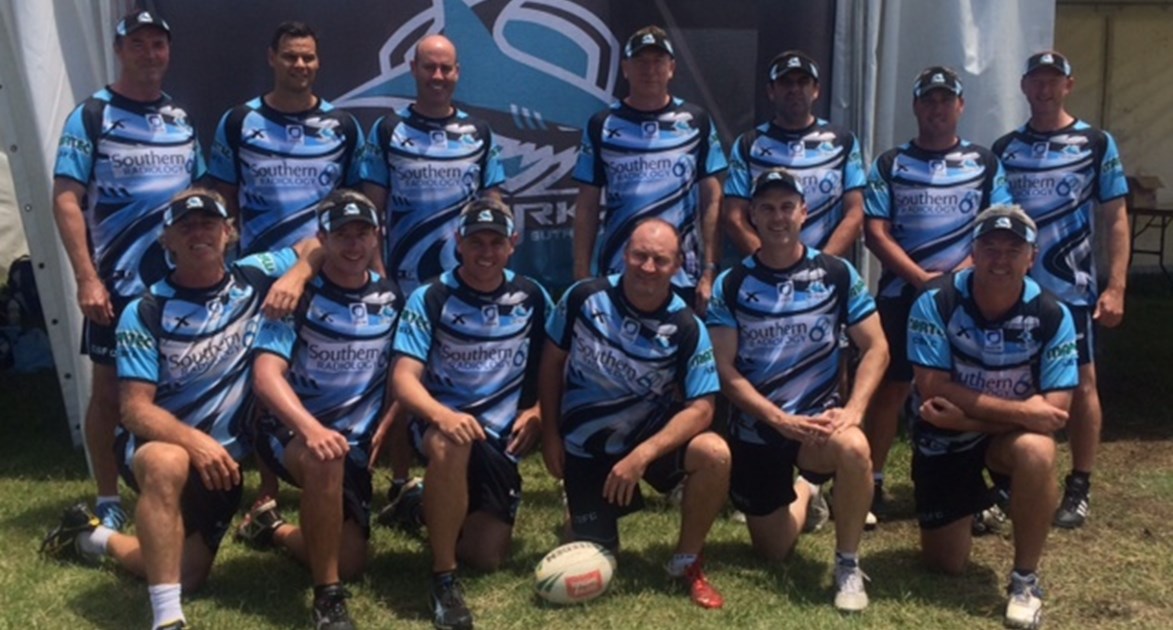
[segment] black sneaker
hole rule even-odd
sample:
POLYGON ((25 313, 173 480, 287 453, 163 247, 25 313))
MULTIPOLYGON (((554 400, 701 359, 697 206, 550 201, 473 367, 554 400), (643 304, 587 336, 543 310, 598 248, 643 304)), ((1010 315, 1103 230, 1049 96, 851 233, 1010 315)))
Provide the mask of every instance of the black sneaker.
POLYGON ((154 630, 185 630, 187 627, 186 623, 181 619, 175 620, 156 627, 154 630))
POLYGON ((43 539, 40 548, 40 552, 48 556, 60 559, 70 554, 75 554, 78 558, 92 563, 98 559, 81 551, 77 543, 79 535, 92 531, 100 525, 100 520, 88 507, 85 503, 79 503, 66 509, 63 513, 58 525, 51 530, 43 539))
POLYGON ((430 597, 434 615, 433 624, 439 630, 470 630, 474 627, 473 622, 473 617, 465 602, 461 586, 454 576, 449 575, 433 581, 432 590, 430 597))
POLYGON ((273 535, 277 528, 286 523, 277 509, 276 500, 268 497, 262 497, 252 507, 236 530, 234 536, 236 540, 256 549, 267 549, 273 546, 273 535))
POLYGON ((1065 491, 1062 501, 1053 521, 1053 526, 1066 529, 1076 529, 1083 526, 1090 512, 1090 483, 1086 478, 1067 475, 1065 483, 1065 491))
POLYGON ((878 483, 874 482, 873 496, 870 511, 873 516, 878 520, 885 520, 889 515, 889 508, 887 499, 884 492, 884 486, 882 482, 878 483))
POLYGON ((406 531, 413 532, 418 531, 423 525, 422 511, 423 489, 423 481, 417 478, 413 478, 402 484, 393 484, 388 493, 389 503, 376 515, 376 520, 379 524, 389 527, 398 527, 406 531))
POLYGON ((356 627, 350 617, 345 600, 351 596, 349 592, 339 584, 332 584, 316 590, 313 606, 313 620, 315 630, 354 630, 356 627))

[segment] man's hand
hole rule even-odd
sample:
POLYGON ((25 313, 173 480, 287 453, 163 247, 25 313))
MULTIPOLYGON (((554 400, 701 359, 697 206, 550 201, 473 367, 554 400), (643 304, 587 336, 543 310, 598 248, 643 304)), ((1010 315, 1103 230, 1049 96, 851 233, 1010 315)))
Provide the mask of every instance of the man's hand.
POLYGON ((77 281, 77 297, 80 308, 84 316, 91 321, 99 325, 108 326, 115 324, 113 306, 107 289, 98 277, 94 276, 77 281))
POLYGON ((965 412, 944 397, 936 396, 924 401, 919 410, 920 415, 925 421, 934 426, 942 429, 959 430, 959 425, 965 422, 966 418, 965 412))
POLYGON ((1037 394, 1022 402, 1026 409, 1025 417, 1022 423, 1023 428, 1029 431, 1045 434, 1051 434, 1063 427, 1067 422, 1069 415, 1067 411, 1053 405, 1040 395, 1037 394))
POLYGON ((860 427, 863 419, 861 413, 857 411, 845 408, 830 408, 818 417, 830 421, 831 429, 831 434, 835 434, 847 429, 854 427, 860 427))
POLYGON ((565 453, 561 435, 556 432, 550 431, 543 431, 541 435, 542 449, 543 460, 548 471, 554 479, 563 479, 564 475, 565 453))
POLYGON ((305 284, 301 278, 291 273, 287 272, 271 285, 262 307, 262 311, 265 317, 274 321, 279 320, 293 313, 302 296, 305 284))
POLYGON ((695 298, 694 311, 698 317, 703 318, 707 311, 707 307, 710 301, 712 293, 713 271, 709 270, 704 270, 698 280, 695 289, 695 298))
POLYGON ((531 451, 538 442, 541 431, 541 419, 536 407, 522 411, 514 422, 509 443, 506 449, 507 453, 517 456, 523 455, 531 451))
POLYGON ((777 416, 769 422, 777 431, 787 438, 804 443, 812 443, 816 444, 824 442, 835 431, 831 420, 825 417, 812 417, 787 414, 779 410, 777 416))
POLYGON ((604 484, 603 495, 606 500, 614 505, 623 506, 629 505, 649 463, 637 448, 613 466, 604 484))
POLYGON ((207 434, 197 430, 192 429, 190 443, 184 445, 189 454, 192 466, 197 470, 204 485, 209 490, 227 491, 241 483, 241 477, 239 465, 229 454, 223 446, 207 434))
POLYGON ((1113 328, 1121 323, 1124 312, 1124 290, 1117 288, 1109 287, 1102 292, 1096 304, 1093 314, 1093 319, 1104 327, 1113 328))
POLYGON ((922 290, 933 280, 943 275, 943 272, 935 271, 924 271, 921 276, 915 284, 915 285, 918 290, 922 290))
POLYGON ((470 444, 475 441, 483 441, 486 436, 480 424, 474 416, 465 413, 449 412, 437 417, 434 421, 436 428, 446 437, 455 443, 462 446, 470 444))
POLYGON ((308 448, 319 461, 329 461, 345 457, 349 450, 349 444, 345 436, 338 432, 323 426, 320 426, 312 429, 302 436, 308 448))

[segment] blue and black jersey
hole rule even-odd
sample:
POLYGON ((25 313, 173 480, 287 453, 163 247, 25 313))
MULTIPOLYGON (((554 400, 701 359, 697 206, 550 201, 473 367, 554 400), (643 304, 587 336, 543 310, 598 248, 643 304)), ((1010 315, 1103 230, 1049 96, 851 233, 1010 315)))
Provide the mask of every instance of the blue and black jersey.
POLYGON ((316 205, 337 187, 359 184, 359 154, 363 146, 362 130, 353 116, 320 99, 316 107, 303 112, 286 113, 275 110, 258 97, 230 110, 220 119, 211 153, 210 175, 238 188, 242 255, 289 247, 317 233, 316 205))
MULTIPOLYGON (((1072 317, 1064 305, 1028 277, 1019 303, 998 320, 988 321, 981 314, 972 296, 973 269, 954 273, 943 286, 927 290, 915 301, 908 324, 907 354, 910 362, 920 367, 949 372, 952 381, 973 390, 1008 400, 1024 400, 1034 395, 1053 391, 1074 389, 1078 384, 1077 347, 1072 317)), ((912 422, 915 447, 924 455, 936 455, 967 450, 979 442, 983 434, 958 432, 934 427, 917 416, 912 422)), ((913 409, 919 409, 922 403, 920 393, 914 391, 913 409)))
MULTIPOLYGON (((254 255, 231 264, 221 283, 207 289, 191 289, 175 286, 166 278, 149 288, 148 293, 132 302, 124 311, 117 327, 117 367, 120 380, 136 380, 156 385, 155 403, 183 422, 213 436, 238 462, 252 450, 244 431, 251 412, 251 354, 261 324, 260 308, 269 287, 298 260, 292 248, 276 252, 254 255)), ((137 447, 137 437, 127 442, 127 459, 137 447)))
POLYGON ((368 283, 357 290, 337 286, 320 273, 310 282, 296 313, 280 321, 264 320, 256 344, 256 351, 273 353, 288 363, 287 380, 307 411, 323 425, 344 435, 351 444, 366 453, 384 407, 393 337, 404 300, 397 284, 372 272, 368 283))
POLYGON ((125 303, 165 276, 168 268, 162 247, 158 243, 164 212, 173 196, 191 187, 192 183, 204 176, 205 165, 196 134, 184 110, 166 95, 153 102, 134 101, 105 88, 90 96, 69 114, 60 138, 53 177, 74 180, 87 188, 82 204, 96 271, 117 303, 125 303))
POLYGON ((728 175, 724 187, 725 197, 751 198, 753 181, 764 171, 774 168, 786 168, 802 182, 808 215, 802 227, 801 239, 807 246, 822 250, 844 217, 843 198, 845 192, 863 189, 867 183, 858 141, 852 133, 818 118, 815 123, 803 130, 788 131, 772 123, 765 123, 736 138, 730 153, 728 175))
MULTIPOLYGON (((963 140, 946 151, 927 151, 910 142, 886 152, 876 160, 869 176, 869 184, 865 197, 865 214, 868 219, 889 221, 892 237, 919 267, 927 271, 951 273, 971 252, 971 227, 976 214, 991 205, 1013 203, 1002 166, 991 151, 963 140)), ((890 270, 883 269, 877 291, 880 297, 895 297, 901 295, 908 283, 890 270)))
POLYGON ((565 294, 547 323, 547 333, 553 342, 568 353, 560 425, 566 451, 576 457, 621 457, 663 428, 686 402, 720 391, 711 343, 706 329, 679 296, 673 293, 668 303, 655 312, 642 312, 631 305, 623 295, 619 274, 608 277, 584 280, 572 286, 565 294))
POLYGON ((425 117, 408 107, 388 114, 375 122, 368 136, 361 179, 387 189, 385 262, 388 273, 408 292, 456 267, 455 237, 460 209, 484 190, 501 185, 505 180, 504 169, 499 160, 500 148, 496 145, 488 123, 459 110, 447 118, 437 119, 425 117))
POLYGON ((623 272, 623 252, 634 228, 643 218, 661 218, 677 228, 681 236, 684 265, 672 280, 679 287, 694 287, 701 272, 703 248, 712 244, 701 244, 698 181, 725 171, 727 164, 716 129, 707 111, 674 97, 664 109, 649 112, 637 110, 620 101, 592 117, 586 127, 573 176, 575 180, 605 189, 602 218, 602 234, 596 248, 594 275, 607 275, 623 272))
POLYGON ((536 379, 545 338, 544 322, 553 306, 545 289, 535 281, 506 270, 504 283, 492 293, 481 293, 464 284, 455 270, 444 272, 439 278, 413 292, 401 316, 394 344, 395 354, 413 358, 425 364, 423 385, 445 407, 475 416, 492 442, 502 446, 507 443, 518 412, 537 403, 536 379))
POLYGON ((1094 128, 1079 119, 1065 128, 1049 133, 1038 132, 1026 125, 1000 138, 992 149, 1003 163, 1014 199, 1035 221, 1038 227, 1038 253, 1030 275, 1043 286, 1068 304, 1085 306, 1094 304, 1098 298, 1093 239, 1094 206, 1128 195, 1128 186, 1115 141, 1110 133, 1094 128))
MULTIPOLYGON (((858 273, 848 262, 807 247, 802 259, 787 269, 778 270, 767 267, 754 255, 717 277, 706 317, 706 324, 712 328, 721 327, 737 329, 737 354, 734 367, 764 396, 788 414, 813 416, 840 404, 838 393, 840 361, 839 332, 841 326, 854 326, 875 312, 875 303, 858 273)), ((736 408, 730 426, 731 437, 755 444, 774 444, 784 439, 777 431, 736 408)))

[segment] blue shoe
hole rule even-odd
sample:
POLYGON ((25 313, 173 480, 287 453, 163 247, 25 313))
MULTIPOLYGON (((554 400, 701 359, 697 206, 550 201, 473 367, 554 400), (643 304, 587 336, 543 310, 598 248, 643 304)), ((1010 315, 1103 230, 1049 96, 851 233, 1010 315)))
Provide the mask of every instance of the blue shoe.
POLYGON ((115 531, 123 531, 130 518, 119 502, 108 501, 100 503, 96 507, 95 512, 99 519, 101 525, 115 531))

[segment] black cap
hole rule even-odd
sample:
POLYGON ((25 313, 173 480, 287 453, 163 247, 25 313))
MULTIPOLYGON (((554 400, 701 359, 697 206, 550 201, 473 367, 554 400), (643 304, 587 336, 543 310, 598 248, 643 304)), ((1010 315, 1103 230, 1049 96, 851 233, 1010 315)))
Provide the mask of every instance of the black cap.
POLYGON ((759 193, 774 187, 783 187, 796 193, 805 200, 805 196, 804 189, 801 182, 790 172, 784 169, 778 168, 767 170, 758 175, 754 182, 752 187, 751 198, 757 197, 759 193))
POLYGON ((492 198, 472 200, 462 209, 459 219, 459 234, 464 237, 476 232, 484 230, 494 231, 507 237, 514 236, 514 222, 512 213, 509 207, 503 203, 492 198))
POLYGON ((651 47, 658 48, 674 58, 675 56, 674 49, 671 43, 661 29, 654 27, 645 27, 635 32, 628 40, 624 49, 624 57, 629 59, 634 57, 637 53, 646 48, 651 47))
POLYGON ((972 237, 976 240, 989 233, 1002 230, 1010 231, 1028 244, 1035 245, 1037 241, 1037 227, 1034 221, 1019 205, 997 205, 982 211, 975 219, 975 225, 972 237))
POLYGON ((120 20, 116 27, 115 33, 117 38, 125 37, 138 30, 145 27, 154 27, 162 30, 170 40, 171 34, 171 30, 167 22, 160 17, 157 13, 149 10, 140 10, 128 14, 120 20))
POLYGON ((946 89, 959 97, 963 94, 963 86, 956 72, 948 67, 940 66, 933 66, 925 69, 919 74, 914 84, 914 97, 919 98, 933 90, 940 89, 946 89))
POLYGON ((1028 58, 1023 76, 1028 75, 1034 71, 1041 68, 1052 68, 1057 70, 1064 76, 1069 78, 1072 74, 1072 68, 1070 63, 1062 54, 1052 51, 1046 51, 1037 53, 1028 58))
POLYGON ((819 70, 817 64, 809 56, 799 51, 786 51, 778 55, 770 62, 768 72, 768 80, 772 82, 789 73, 795 71, 804 72, 817 81, 819 80, 819 70))
POLYGON ((224 205, 209 194, 197 193, 172 201, 165 211, 163 223, 165 227, 170 227, 188 215, 197 212, 211 215, 224 219, 228 219, 228 214, 224 205))
POLYGON ((357 222, 365 223, 375 228, 379 227, 378 213, 372 202, 365 197, 356 193, 340 194, 336 190, 320 203, 318 210, 318 220, 319 228, 322 232, 329 233, 335 232, 348 223, 357 222))

